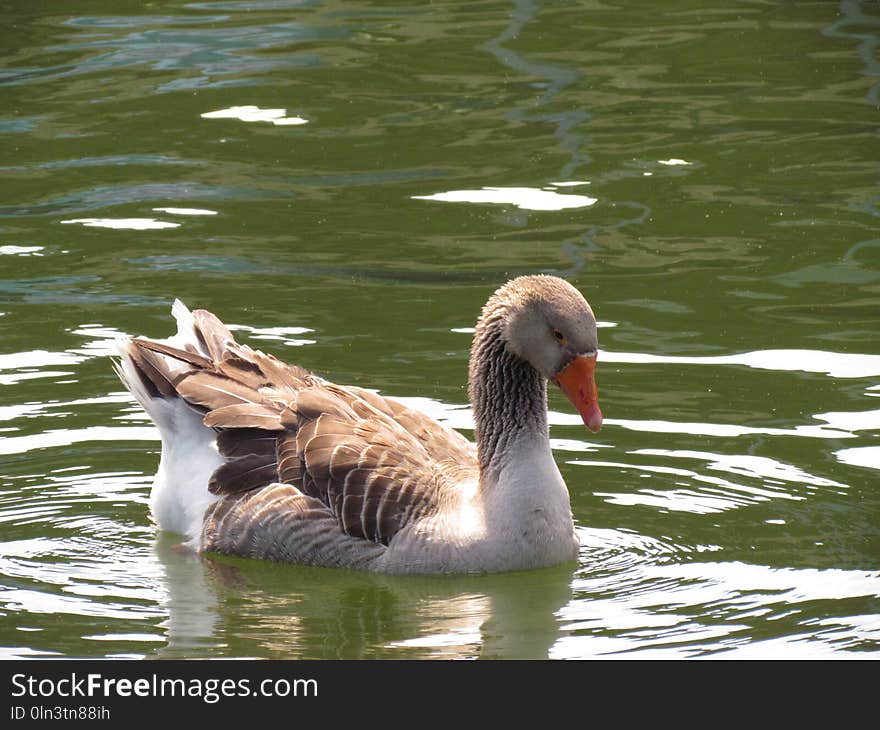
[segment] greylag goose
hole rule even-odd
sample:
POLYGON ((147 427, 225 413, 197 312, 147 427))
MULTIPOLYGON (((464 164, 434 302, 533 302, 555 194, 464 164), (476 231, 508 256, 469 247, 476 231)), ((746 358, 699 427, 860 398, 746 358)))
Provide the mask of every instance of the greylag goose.
POLYGON ((602 424, 594 375, 598 347, 596 321, 590 306, 576 288, 558 277, 539 275, 516 278, 495 291, 482 310, 473 338, 469 369, 469 392, 475 423, 476 444, 426 415, 366 389, 333 384, 304 369, 235 342, 228 328, 213 314, 174 303, 178 334, 166 340, 126 339, 118 343, 117 373, 160 430, 162 453, 150 500, 154 521, 163 529, 187 535, 189 547, 199 551, 304 564, 397 573, 493 572, 543 567, 575 559, 578 547, 567 489, 552 456, 547 425, 546 382, 558 384, 593 432, 602 424))

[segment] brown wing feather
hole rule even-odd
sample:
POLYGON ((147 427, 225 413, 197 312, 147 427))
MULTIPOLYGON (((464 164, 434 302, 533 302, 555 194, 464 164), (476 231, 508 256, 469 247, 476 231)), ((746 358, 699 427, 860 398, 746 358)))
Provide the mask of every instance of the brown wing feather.
POLYGON ((384 553, 384 547, 376 543, 366 543, 339 530, 337 521, 324 504, 288 484, 275 483, 235 498, 228 498, 216 502, 206 515, 202 535, 204 549, 212 552, 298 563, 355 568, 367 568, 384 553))
POLYGON ((365 389, 351 387, 347 389, 352 395, 365 402, 398 423, 409 433, 416 437, 430 453, 442 453, 466 463, 474 457, 474 446, 462 434, 445 426, 421 411, 409 408, 395 399, 381 396, 365 389))
POLYGON ((235 494, 245 492, 262 487, 275 481, 277 476, 277 466, 274 458, 261 454, 248 454, 230 459, 216 469, 209 481, 208 488, 212 493, 235 494))
POLYGON ((132 347, 129 352, 132 364, 137 375, 151 397, 172 397, 176 392, 174 384, 175 378, 168 372, 159 356, 151 350, 143 348, 132 347))
POLYGON ((195 333, 211 359, 215 362, 222 359, 230 344, 234 344, 234 338, 228 328, 213 314, 205 310, 194 310, 192 313, 195 333))
POLYGON ((231 430, 221 430, 217 437, 217 445, 219 453, 228 458, 252 454, 272 455, 276 453, 277 443, 282 440, 277 433, 253 428, 243 428, 231 430))
POLYGON ((211 360, 193 352, 174 347, 161 343, 139 338, 134 338, 131 343, 144 350, 148 350, 169 356, 173 358, 200 368, 211 368, 213 364, 211 360))
POLYGON ((390 418, 371 407, 365 413, 355 394, 336 386, 317 394, 305 391, 300 394, 296 406, 303 423, 296 436, 302 465, 302 491, 326 503, 347 534, 387 544, 402 527, 418 517, 437 508, 444 479, 438 468, 438 458, 424 448, 423 444, 390 418), (365 417, 344 415, 346 411, 361 411, 365 417), (321 411, 309 410, 317 404, 323 406, 321 411))
POLYGON ((284 430, 285 426, 281 424, 281 412, 256 403, 248 402, 249 403, 233 404, 216 408, 204 416, 204 424, 209 427, 230 429, 255 428, 273 431, 284 430))
POLYGON ((221 496, 217 513, 224 521, 257 519, 244 508, 245 501, 254 508, 264 502, 251 495, 270 486, 279 494, 280 485, 289 484, 300 496, 289 503, 309 506, 308 514, 324 509, 345 535, 385 545, 406 525, 437 508, 443 487, 455 477, 476 472, 474 449, 463 436, 392 399, 358 388, 347 388, 329 383, 302 369, 235 342, 227 327, 211 313, 198 309, 193 314, 195 331, 203 354, 145 340, 133 340, 136 369, 158 397, 178 396, 204 414, 204 424, 218 431, 217 449, 227 460, 211 476, 209 491, 221 496), (190 365, 189 369, 169 368, 165 356, 190 365))

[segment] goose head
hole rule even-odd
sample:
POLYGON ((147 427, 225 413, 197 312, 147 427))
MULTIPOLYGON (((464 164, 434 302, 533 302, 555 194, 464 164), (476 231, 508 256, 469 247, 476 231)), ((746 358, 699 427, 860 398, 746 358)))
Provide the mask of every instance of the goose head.
POLYGON ((597 324, 592 309, 580 292, 565 280, 549 275, 521 276, 510 281, 495 292, 484 307, 477 328, 478 336, 481 329, 493 328, 498 333, 508 351, 531 366, 544 378, 558 385, 580 414, 586 427, 594 433, 600 430, 603 418, 598 402, 598 395, 594 374, 598 350, 597 324))

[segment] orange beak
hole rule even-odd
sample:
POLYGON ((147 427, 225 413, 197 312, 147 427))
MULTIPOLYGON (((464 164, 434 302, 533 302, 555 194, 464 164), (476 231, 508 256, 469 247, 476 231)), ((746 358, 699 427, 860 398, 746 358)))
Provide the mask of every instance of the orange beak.
POLYGON ((602 426, 603 417, 598 402, 598 393, 594 375, 596 365, 597 356, 578 356, 552 379, 559 386, 580 414, 586 427, 592 432, 598 432, 602 426))

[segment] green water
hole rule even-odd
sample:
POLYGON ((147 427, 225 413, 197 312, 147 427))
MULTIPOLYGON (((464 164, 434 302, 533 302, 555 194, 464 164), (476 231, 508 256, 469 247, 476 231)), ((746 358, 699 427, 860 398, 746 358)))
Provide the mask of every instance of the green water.
POLYGON ((0 656, 362 658, 391 657, 875 657, 880 651, 880 148, 878 141, 880 11, 872 2, 447 2, 396 4, 271 0, 152 2, 0 3, 0 656), (577 565, 528 573, 462 578, 398 578, 189 556, 150 523, 147 501, 158 458, 157 434, 114 376, 107 357, 118 334, 168 335, 172 298, 218 313, 243 341, 332 378, 409 399, 471 435, 465 388, 469 332, 487 295, 513 275, 540 271, 566 276, 589 298, 601 322, 598 379, 606 426, 593 437, 558 392, 550 393, 551 435, 583 545, 577 565), (238 118, 201 115, 244 106, 279 112, 238 118))

